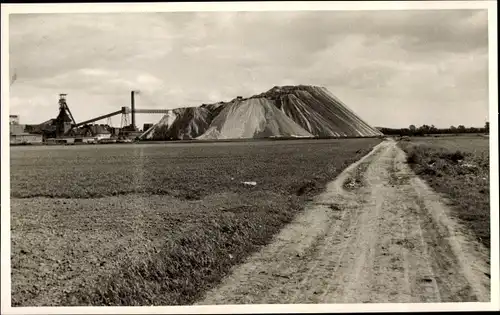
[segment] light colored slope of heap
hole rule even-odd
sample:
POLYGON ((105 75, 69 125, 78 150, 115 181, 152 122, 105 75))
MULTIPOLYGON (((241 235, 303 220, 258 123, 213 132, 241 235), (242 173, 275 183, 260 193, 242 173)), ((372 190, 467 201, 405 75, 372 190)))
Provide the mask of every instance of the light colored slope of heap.
POLYGON ((197 139, 233 139, 262 138, 275 136, 290 137, 314 137, 288 117, 275 106, 274 102, 264 98, 251 98, 253 99, 239 100, 235 101, 225 107, 213 121, 207 131, 197 139))

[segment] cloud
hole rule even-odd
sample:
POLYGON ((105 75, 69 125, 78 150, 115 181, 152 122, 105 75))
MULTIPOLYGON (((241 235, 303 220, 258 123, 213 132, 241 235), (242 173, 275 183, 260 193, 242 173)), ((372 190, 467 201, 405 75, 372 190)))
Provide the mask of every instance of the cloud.
POLYGON ((43 98, 50 103, 61 90, 70 91, 75 94, 75 105, 87 96, 93 100, 80 114, 86 117, 96 115, 119 104, 127 104, 130 89, 141 89, 142 106, 161 108, 196 105, 260 93, 276 85, 295 84, 313 84, 325 86, 372 124, 392 126, 425 123, 446 126, 457 123, 482 125, 488 110, 488 57, 487 12, 479 10, 408 10, 404 11, 343 11, 156 13, 11 15, 10 38, 11 68, 17 68, 18 79, 10 90, 15 100, 11 104, 11 111, 19 111, 22 100, 31 110, 24 110, 24 122, 36 122, 40 116, 34 114, 43 98), (36 103, 26 101, 37 98, 36 103))
POLYGON ((163 21, 151 18, 142 14, 117 14, 112 16, 105 14, 42 14, 38 15, 11 15, 11 49, 10 53, 11 61, 25 76, 36 78, 45 77, 76 69, 106 67, 122 67, 126 61, 132 63, 136 58, 154 60, 168 52, 168 41, 178 35, 163 21), (136 27, 137 23, 143 27, 136 27))

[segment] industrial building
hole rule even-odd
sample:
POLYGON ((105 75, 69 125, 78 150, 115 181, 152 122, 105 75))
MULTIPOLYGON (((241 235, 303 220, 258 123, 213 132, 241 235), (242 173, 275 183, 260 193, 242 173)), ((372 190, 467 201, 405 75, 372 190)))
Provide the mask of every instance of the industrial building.
POLYGON ((88 125, 81 129, 84 129, 82 133, 81 134, 85 137, 92 137, 96 139, 98 142, 98 140, 107 139, 111 138, 112 134, 109 130, 109 126, 102 124, 98 125, 88 125))
POLYGON ((10 145, 33 144, 43 144, 43 137, 41 134, 37 134, 26 132, 26 126, 19 123, 20 119, 18 115, 9 115, 10 139, 10 145))

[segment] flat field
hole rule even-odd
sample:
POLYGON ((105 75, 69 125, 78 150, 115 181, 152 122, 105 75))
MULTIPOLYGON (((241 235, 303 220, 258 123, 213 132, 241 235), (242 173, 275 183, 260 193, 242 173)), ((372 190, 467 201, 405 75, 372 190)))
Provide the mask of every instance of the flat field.
POLYGON ((347 166, 369 152, 380 139, 346 139, 342 140, 305 140, 192 144, 186 143, 83 146, 11 147, 12 306, 82 305, 176 305, 193 303, 254 251, 270 242, 273 236, 303 208, 306 201, 323 190, 327 182, 332 180, 347 166), (241 183, 255 181, 255 186, 241 183))
POLYGON ((454 215, 476 236, 477 240, 484 244, 490 250, 490 184, 489 151, 489 138, 479 135, 465 135, 453 137, 418 137, 410 138, 410 141, 400 141, 399 145, 408 154, 408 161, 413 170, 420 176, 427 181, 432 188, 446 197, 453 207, 454 215))

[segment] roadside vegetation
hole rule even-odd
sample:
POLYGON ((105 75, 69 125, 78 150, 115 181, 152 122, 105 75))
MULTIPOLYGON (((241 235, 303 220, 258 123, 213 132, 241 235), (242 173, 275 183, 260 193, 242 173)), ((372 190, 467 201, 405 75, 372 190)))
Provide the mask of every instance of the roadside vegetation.
POLYGON ((381 139, 347 139, 343 140, 321 140, 237 143, 146 145, 122 146, 117 145, 46 148, 11 148, 12 306, 80 305, 179 305, 193 303, 228 274, 233 267, 264 245, 304 207, 305 202, 318 193, 346 167, 370 151, 381 139))
POLYGON ((490 249, 490 196, 489 139, 483 137, 479 136, 439 137, 418 137, 406 138, 399 142, 400 147, 407 153, 407 161, 417 175, 426 180, 430 186, 438 192, 443 193, 452 204, 455 215, 476 237, 481 243, 490 249))

